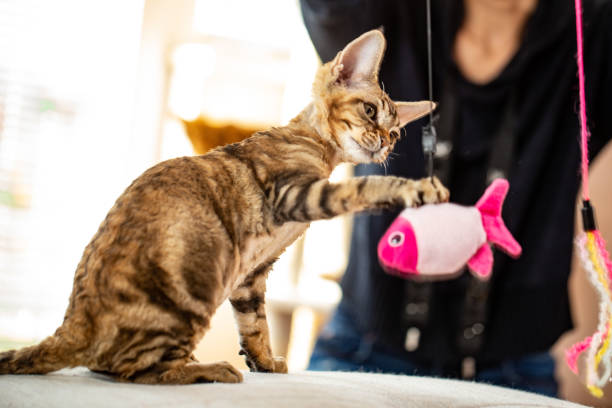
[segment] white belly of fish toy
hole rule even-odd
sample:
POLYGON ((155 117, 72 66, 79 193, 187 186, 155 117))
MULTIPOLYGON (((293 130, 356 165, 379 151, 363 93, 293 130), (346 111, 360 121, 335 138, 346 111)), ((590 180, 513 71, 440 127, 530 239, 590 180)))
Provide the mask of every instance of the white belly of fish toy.
POLYGON ((493 264, 493 256, 489 242, 513 257, 518 257, 521 253, 521 247, 506 227, 501 217, 501 210, 509 185, 505 179, 497 179, 487 189, 476 205, 471 207, 448 203, 423 206, 419 208, 406 208, 394 221, 381 239, 378 246, 378 254, 381 265, 388 273, 405 277, 443 278, 456 273, 466 265, 480 279, 489 279, 493 264))

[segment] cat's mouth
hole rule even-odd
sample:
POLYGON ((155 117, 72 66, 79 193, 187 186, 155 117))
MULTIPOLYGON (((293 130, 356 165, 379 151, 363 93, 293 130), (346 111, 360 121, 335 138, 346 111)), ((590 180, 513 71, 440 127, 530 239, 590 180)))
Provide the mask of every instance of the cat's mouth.
POLYGON ((380 163, 384 161, 386 158, 389 146, 382 146, 380 143, 379 146, 375 148, 370 148, 363 145, 358 142, 352 137, 350 139, 359 150, 363 154, 367 156, 371 161, 380 163))
POLYGON ((373 154, 372 158, 374 162, 381 163, 385 161, 387 157, 388 153, 389 146, 385 146, 380 148, 377 152, 373 154))

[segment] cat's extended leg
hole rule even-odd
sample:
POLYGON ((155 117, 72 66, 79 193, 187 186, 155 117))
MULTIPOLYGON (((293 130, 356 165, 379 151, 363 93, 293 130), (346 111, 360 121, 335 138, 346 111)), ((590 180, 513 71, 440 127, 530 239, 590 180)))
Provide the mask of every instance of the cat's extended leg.
POLYGON ((247 276, 240 285, 230 296, 230 301, 233 307, 240 335, 241 353, 245 355, 246 362, 251 371, 262 372, 287 373, 287 367, 284 358, 272 356, 264 303, 265 287, 266 278, 272 264, 270 263, 257 269, 247 276))
POLYGON ((449 201, 449 192, 437 178, 426 178, 415 180, 391 176, 368 176, 354 178, 338 183, 331 183, 327 180, 316 180, 302 184, 288 184, 279 190, 280 194, 275 198, 276 218, 278 222, 293 221, 307 222, 321 219, 327 219, 343 214, 368 210, 405 206, 407 207, 449 201))

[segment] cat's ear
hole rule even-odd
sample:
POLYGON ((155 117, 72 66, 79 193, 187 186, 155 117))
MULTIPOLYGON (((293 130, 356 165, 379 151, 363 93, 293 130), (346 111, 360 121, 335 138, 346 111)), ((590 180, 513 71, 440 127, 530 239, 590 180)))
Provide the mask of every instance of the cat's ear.
POLYGON ((378 84, 378 74, 386 45, 386 41, 381 30, 376 29, 365 33, 348 44, 338 55, 335 60, 333 69, 337 75, 337 81, 342 84, 349 86, 357 86, 361 83, 366 82, 378 84))
POLYGON ((437 105, 435 102, 427 101, 419 101, 417 102, 395 102, 397 109, 398 115, 400 122, 400 128, 404 126, 408 123, 414 121, 423 117, 428 114, 435 109, 437 105))

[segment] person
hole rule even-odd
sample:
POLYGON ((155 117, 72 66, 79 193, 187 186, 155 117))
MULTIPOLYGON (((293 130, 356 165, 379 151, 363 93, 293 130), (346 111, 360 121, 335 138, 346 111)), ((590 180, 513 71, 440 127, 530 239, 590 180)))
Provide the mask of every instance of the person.
MULTIPOLYGON (((432 0, 433 100, 438 101, 436 174, 443 176, 454 203, 474 205, 492 178, 503 174, 511 183, 502 214, 509 228, 524 249, 521 258, 514 260, 496 252, 492 281, 481 284, 466 272, 451 280, 429 283, 406 280, 383 273, 377 258, 377 243, 398 212, 355 215, 348 266, 341 282, 343 298, 315 344, 309 370, 359 370, 472 379, 556 396, 558 388, 554 375, 555 363, 548 350, 572 326, 567 287, 573 244, 575 202, 579 187, 580 134, 577 110, 576 39, 573 1, 539 0, 432 0)), ((344 45, 367 30, 382 27, 388 43, 379 78, 393 100, 428 100, 426 1, 300 0, 303 18, 313 43, 323 62, 332 59, 344 45)), ((584 0, 586 90, 592 159, 612 137, 612 1, 584 0)), ((419 178, 426 174, 420 126, 408 125, 387 170, 376 165, 356 166, 355 175, 390 174, 419 178)))

